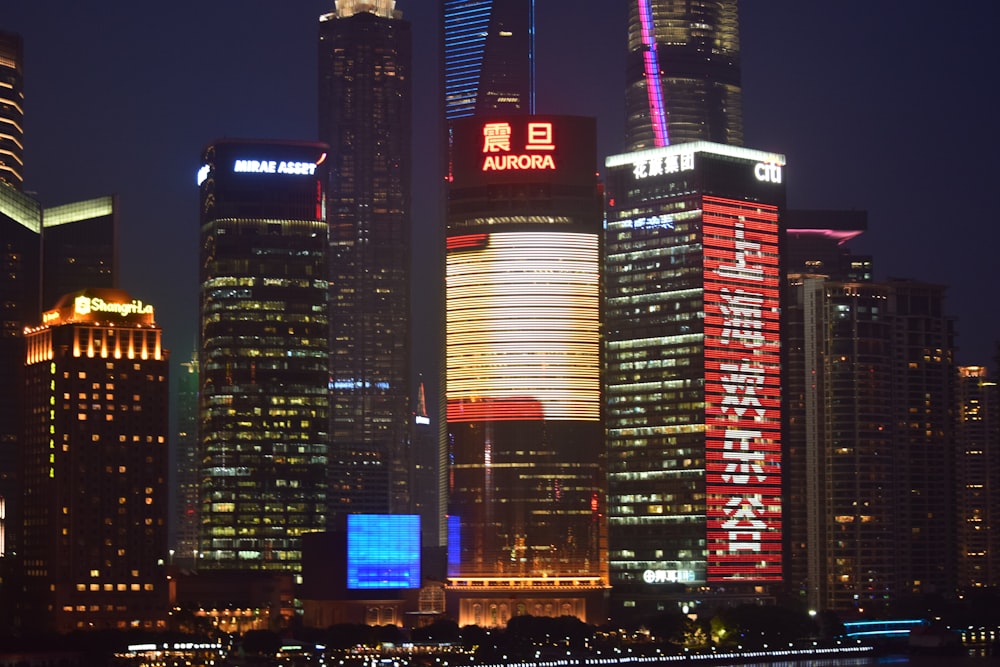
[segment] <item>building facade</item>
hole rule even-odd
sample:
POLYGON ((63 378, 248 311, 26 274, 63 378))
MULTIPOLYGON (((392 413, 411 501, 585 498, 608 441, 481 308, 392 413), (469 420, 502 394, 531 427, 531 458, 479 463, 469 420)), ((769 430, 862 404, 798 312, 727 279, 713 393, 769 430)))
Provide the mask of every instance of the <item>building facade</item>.
POLYGON ((515 614, 571 615, 601 623, 606 582, 600 368, 600 201, 595 174, 595 127, 593 119, 556 116, 514 116, 460 119, 454 123, 453 160, 455 168, 447 202, 446 321, 447 411, 450 455, 449 514, 455 530, 449 537, 449 595, 455 599, 461 624, 503 625, 515 614))
POLYGON ((447 121, 475 115, 534 113, 534 0, 443 0, 444 77, 445 113, 447 121))
POLYGON ((43 309, 53 307, 62 294, 90 287, 112 288, 117 286, 117 242, 118 210, 116 197, 112 196, 47 208, 35 199, 12 186, 0 184, 0 299, 4 305, 0 314, 0 371, 10 380, 0 405, 0 496, 6 500, 6 550, 16 554, 20 530, 12 527, 19 525, 21 492, 18 480, 21 419, 23 408, 24 330, 40 322, 43 309))
POLYGON ((410 385, 410 305, 411 27, 394 8, 394 0, 371 2, 338 0, 335 11, 319 18, 319 130, 321 140, 329 144, 328 210, 329 214, 330 353, 331 519, 338 513, 382 513, 408 511, 410 504, 408 444, 412 407, 410 385))
POLYGON ((119 290, 95 289, 67 295, 26 334, 24 469, 24 570, 26 626, 66 632, 83 629, 164 629, 167 615, 166 541, 169 500, 167 486, 168 354, 162 347, 162 331, 154 322, 153 308, 119 290))
POLYGON ((609 157, 605 251, 605 395, 609 493, 608 506, 612 618, 645 617, 711 597, 744 601, 762 599, 782 577, 782 510, 779 295, 779 218, 784 205, 784 156, 730 146, 697 142, 609 157))
POLYGON ((701 140, 733 145, 743 145, 741 71, 737 0, 630 0, 629 5, 628 28, 628 58, 626 68, 626 149, 631 151, 701 140))
POLYGON ((327 362, 328 340, 326 251, 325 144, 299 142, 222 140, 206 148, 199 177, 201 206, 199 407, 199 432, 201 472, 199 568, 296 571, 301 565, 301 534, 325 528, 328 491, 328 427, 327 362))
POLYGON ((0 182, 21 191, 24 180, 24 165, 23 152, 24 125, 23 56, 23 42, 19 34, 0 31, 0 182))

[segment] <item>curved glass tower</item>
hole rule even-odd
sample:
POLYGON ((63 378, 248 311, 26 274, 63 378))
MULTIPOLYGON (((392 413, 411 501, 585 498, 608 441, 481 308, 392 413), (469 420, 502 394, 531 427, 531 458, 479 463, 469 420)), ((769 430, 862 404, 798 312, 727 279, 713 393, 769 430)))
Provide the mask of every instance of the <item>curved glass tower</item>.
POLYGON ((326 254, 327 235, 324 192, 326 146, 310 143, 224 140, 206 148, 200 173, 201 213, 200 301, 201 343, 200 370, 201 526, 198 566, 211 568, 297 571, 301 565, 301 534, 326 528, 328 420, 327 371, 328 341, 326 254))
POLYGON ((684 142, 704 140, 722 144, 743 145, 740 56, 737 0, 631 0, 628 21, 628 55, 626 77, 626 134, 627 150, 640 150, 684 142))

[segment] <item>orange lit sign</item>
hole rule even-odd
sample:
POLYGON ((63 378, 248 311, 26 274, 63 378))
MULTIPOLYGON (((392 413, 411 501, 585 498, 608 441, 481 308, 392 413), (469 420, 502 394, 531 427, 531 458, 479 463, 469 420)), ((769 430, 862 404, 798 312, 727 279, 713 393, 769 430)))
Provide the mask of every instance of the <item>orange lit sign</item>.
POLYGON ((482 171, 533 170, 555 170, 556 166, 553 156, 547 153, 556 150, 553 138, 553 122, 528 122, 523 144, 523 152, 515 152, 512 148, 513 130, 508 122, 488 122, 483 127, 483 145, 482 152, 486 154, 482 166, 482 171))

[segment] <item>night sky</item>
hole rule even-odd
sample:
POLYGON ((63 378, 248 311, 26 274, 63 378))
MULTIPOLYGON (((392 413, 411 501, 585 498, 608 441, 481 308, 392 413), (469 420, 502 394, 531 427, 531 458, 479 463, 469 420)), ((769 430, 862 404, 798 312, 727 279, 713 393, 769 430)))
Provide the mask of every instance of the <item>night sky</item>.
MULTIPOLYGON (((993 31, 1000 22, 1000 4, 990 0, 839 0, 745 0, 740 6, 746 146, 786 154, 789 206, 869 210, 869 230, 853 247, 875 256, 876 278, 910 278, 950 285, 947 310, 958 318, 959 363, 990 363, 1000 331, 1000 286, 996 277, 1000 208, 990 205, 998 191, 997 56, 993 31)), ((46 207, 118 192, 121 199, 121 288, 154 305, 175 363, 190 358, 197 334, 198 203, 195 176, 203 146, 222 136, 316 140, 317 17, 332 9, 333 0, 177 0, 166 2, 70 2, 66 0, 0 0, 0 29, 19 32, 25 40, 26 184, 46 207)), ((622 150, 626 0, 537 0, 538 112, 597 116, 601 158, 622 150)), ((438 1, 398 0, 397 4, 414 28, 414 294, 416 358, 431 359, 435 320, 433 292, 440 289, 428 260, 438 256, 440 99, 438 84, 438 1)))

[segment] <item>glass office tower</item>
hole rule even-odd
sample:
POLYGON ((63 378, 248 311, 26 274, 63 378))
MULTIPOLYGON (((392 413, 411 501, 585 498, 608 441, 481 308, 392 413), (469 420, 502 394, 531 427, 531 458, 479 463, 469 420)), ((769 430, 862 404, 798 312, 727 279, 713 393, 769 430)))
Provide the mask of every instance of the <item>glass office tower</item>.
POLYGON ((463 117, 493 113, 534 113, 534 0, 443 0, 444 30, 445 115, 447 120, 463 117))
POLYGON ((329 225, 331 460, 331 521, 336 513, 390 513, 410 510, 408 443, 412 408, 410 385, 411 123, 411 25, 402 19, 392 0, 369 2, 338 0, 335 12, 320 17, 319 44, 319 137, 330 146, 328 196, 329 225))
POLYGON ((327 478, 327 360, 328 346, 325 189, 326 148, 323 144, 273 141, 223 140, 207 147, 199 174, 201 207, 200 302, 200 361, 201 528, 198 567, 297 571, 301 565, 301 534, 326 528, 327 478))
POLYGON ((778 220, 784 203, 783 156, 706 142, 696 142, 609 157, 605 251, 605 390, 609 491, 609 564, 612 587, 612 618, 654 614, 715 594, 743 600, 757 599, 764 585, 782 579, 778 220))
POLYGON ((515 615, 574 616, 594 623, 604 616, 604 478, 600 378, 600 199, 595 176, 595 124, 591 118, 515 115, 507 117, 470 118, 454 121, 454 179, 449 190, 446 269, 446 319, 447 413, 450 451, 449 515, 457 524, 450 538, 449 588, 461 624, 503 625, 515 615))
POLYGON ((628 23, 628 57, 626 69, 626 150, 640 150, 683 142, 703 140, 732 145, 743 145, 741 77, 737 0, 630 0, 628 23))

